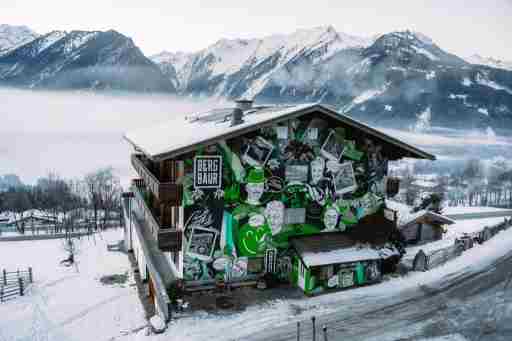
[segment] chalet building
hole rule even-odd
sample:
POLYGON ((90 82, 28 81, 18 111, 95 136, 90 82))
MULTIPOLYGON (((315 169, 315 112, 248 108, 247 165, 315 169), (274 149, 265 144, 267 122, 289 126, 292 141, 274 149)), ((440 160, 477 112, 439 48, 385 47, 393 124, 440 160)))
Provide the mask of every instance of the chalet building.
POLYGON ((124 201, 126 224, 126 243, 139 260, 139 271, 147 281, 158 311, 164 311, 170 295, 158 295, 159 289, 176 294, 227 286, 254 285, 272 280, 300 287, 307 294, 368 283, 378 280, 390 259, 399 260, 401 247, 396 227, 396 214, 385 207, 385 199, 398 193, 398 181, 388 178, 388 162, 404 158, 435 159, 432 155, 337 112, 330 107, 318 104, 308 104, 288 106, 258 106, 249 101, 238 101, 235 108, 220 109, 173 119, 157 126, 126 133, 124 137, 135 148, 130 160, 138 175, 124 201))

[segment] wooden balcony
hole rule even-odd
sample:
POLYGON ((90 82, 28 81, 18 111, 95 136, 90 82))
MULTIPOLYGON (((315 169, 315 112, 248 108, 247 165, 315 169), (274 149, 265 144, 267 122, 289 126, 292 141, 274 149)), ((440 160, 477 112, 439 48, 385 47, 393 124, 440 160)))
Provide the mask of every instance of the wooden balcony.
POLYGON ((131 159, 132 165, 141 178, 144 180, 146 186, 160 202, 168 204, 168 205, 177 206, 181 205, 182 193, 182 185, 171 182, 161 182, 148 168, 141 159, 141 156, 137 154, 132 154, 131 159))
POLYGON ((174 227, 162 227, 159 220, 154 215, 152 211, 147 204, 142 193, 142 189, 138 186, 135 185, 131 187, 134 194, 136 213, 140 219, 144 220, 145 224, 154 240, 157 242, 159 249, 172 252, 180 251, 182 244, 182 231, 177 229, 174 227))

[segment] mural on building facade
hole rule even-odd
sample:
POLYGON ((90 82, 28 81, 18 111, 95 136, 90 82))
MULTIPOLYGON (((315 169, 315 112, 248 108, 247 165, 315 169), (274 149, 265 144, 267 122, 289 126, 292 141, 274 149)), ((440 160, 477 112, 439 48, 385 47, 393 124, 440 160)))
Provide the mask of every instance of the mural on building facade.
MULTIPOLYGON (((387 161, 382 154, 382 148, 370 140, 358 141, 346 140, 343 128, 333 128, 323 119, 315 118, 311 120, 295 119, 271 128, 262 128, 256 133, 222 142, 198 151, 195 156, 184 160, 187 169, 183 178, 185 217, 184 278, 189 281, 242 279, 265 272, 271 273, 281 280, 296 281, 297 271, 293 253, 290 249, 289 237, 336 231, 344 232, 356 227, 360 219, 376 212, 383 206, 386 187, 387 161)), ((350 281, 341 275, 330 279, 329 285, 350 281)), ((368 274, 374 275, 377 270, 373 267, 367 269, 368 274)))

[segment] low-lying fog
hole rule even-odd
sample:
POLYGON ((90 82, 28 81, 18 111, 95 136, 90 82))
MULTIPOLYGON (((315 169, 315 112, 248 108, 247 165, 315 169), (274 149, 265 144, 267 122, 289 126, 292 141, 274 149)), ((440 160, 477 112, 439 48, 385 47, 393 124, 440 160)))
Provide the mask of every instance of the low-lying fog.
MULTIPOLYGON (((123 184, 127 184, 133 173, 129 162, 130 146, 122 138, 122 134, 128 130, 158 123, 176 115, 183 115, 225 105, 226 103, 211 101, 196 101, 165 96, 145 95, 108 95, 85 92, 63 93, 37 92, 3 89, 0 93, 0 174, 15 173, 26 183, 32 183, 39 177, 50 171, 55 171, 65 178, 79 177, 100 167, 112 166, 121 178, 123 184)), ((469 158, 478 158, 486 160, 501 156, 508 160, 512 159, 512 137, 497 137, 492 131, 482 132, 463 132, 446 129, 438 129, 433 133, 423 134, 387 129, 383 129, 388 133, 435 154, 439 160, 432 166, 439 170, 451 168, 469 158)))
POLYGON ((0 174, 15 173, 26 183, 32 183, 39 177, 53 170, 65 178, 81 177, 87 173, 101 167, 112 166, 120 177, 123 184, 127 184, 133 173, 129 160, 131 148, 122 137, 123 133, 129 130, 158 123, 176 115, 182 115, 222 105, 217 102, 207 101, 194 101, 158 95, 105 95, 86 92, 63 93, 26 91, 6 89, 0 89, 0 174))

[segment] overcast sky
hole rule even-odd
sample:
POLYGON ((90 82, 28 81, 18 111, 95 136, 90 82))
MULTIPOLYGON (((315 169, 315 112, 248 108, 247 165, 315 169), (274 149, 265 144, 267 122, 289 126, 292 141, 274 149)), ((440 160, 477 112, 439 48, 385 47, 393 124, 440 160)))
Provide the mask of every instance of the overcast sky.
POLYGON ((326 25, 332 25, 339 31, 362 36, 369 36, 396 30, 411 29, 429 35, 440 47, 465 57, 474 53, 508 60, 512 60, 512 0, 410 0, 406 1, 328 0, 264 0, 250 1, 228 0, 71 0, 0 0, 0 23, 27 25, 40 34, 54 29, 69 30, 73 29, 94 30, 114 29, 133 38, 136 44, 148 55, 164 50, 175 51, 196 51, 222 38, 239 38, 260 37, 275 33, 287 33, 298 29, 326 25))

